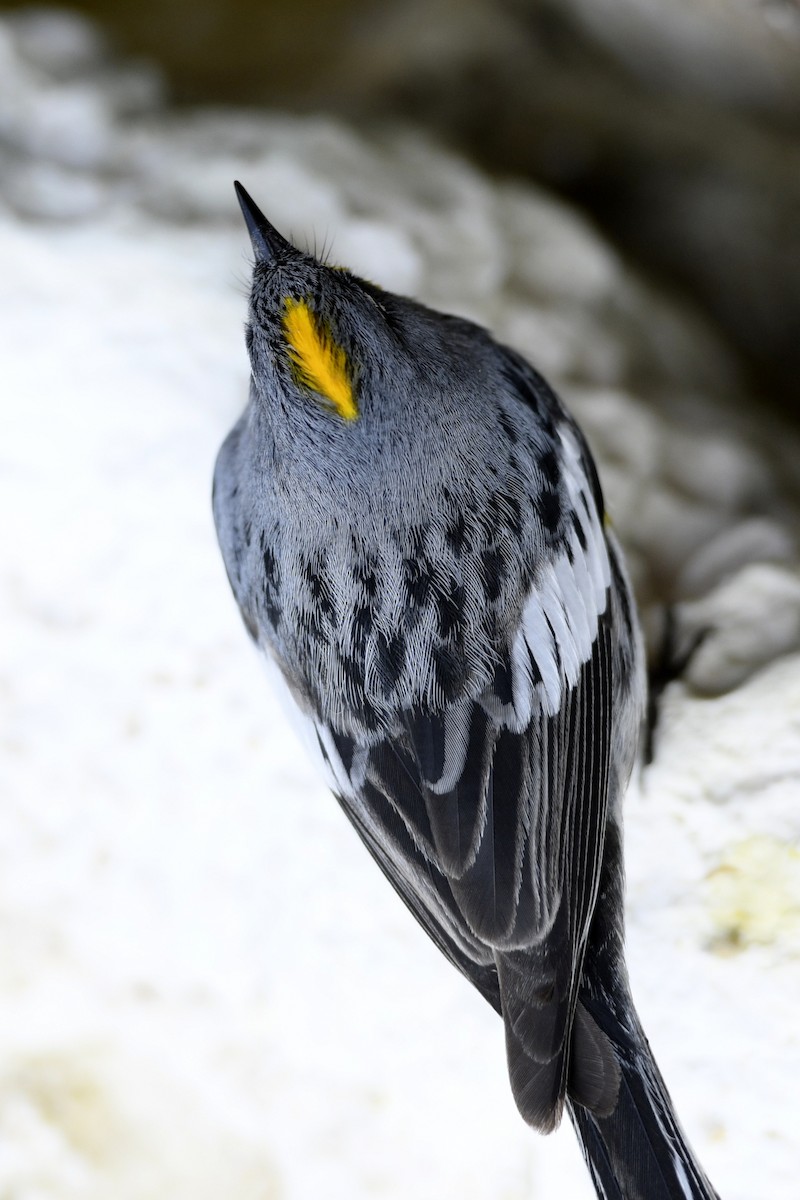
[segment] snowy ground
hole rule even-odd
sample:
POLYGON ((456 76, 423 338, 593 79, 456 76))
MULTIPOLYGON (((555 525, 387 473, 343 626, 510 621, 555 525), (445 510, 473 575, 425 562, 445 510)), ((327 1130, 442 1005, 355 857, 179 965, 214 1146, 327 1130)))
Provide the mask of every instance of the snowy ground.
POLYGON ((724 1200, 795 1200, 800 1169, 800 1037, 796 1012, 800 990, 800 613, 792 443, 783 430, 751 428, 734 403, 735 372, 706 332, 633 281, 609 249, 567 211, 531 191, 497 186, 409 133, 369 143, 329 123, 246 114, 162 113, 152 79, 140 71, 108 71, 84 26, 52 20, 49 25, 0 23, 2 157, 0 244, 4 398, 0 482, 5 523, 0 581, 3 806, 0 830, 0 1188, 1 1200, 305 1200, 309 1197, 514 1200, 592 1195, 570 1128, 542 1140, 519 1122, 506 1083, 501 1024, 418 931, 302 760, 272 700, 228 592, 209 513, 210 477, 216 448, 243 404, 248 376, 242 337, 247 251, 230 181, 239 176, 284 232, 334 243, 334 257, 393 287, 481 316, 555 376, 591 431, 643 597, 674 593, 685 628, 715 623, 688 685, 668 689, 656 759, 628 800, 630 968, 641 1014, 685 1125, 724 1200))

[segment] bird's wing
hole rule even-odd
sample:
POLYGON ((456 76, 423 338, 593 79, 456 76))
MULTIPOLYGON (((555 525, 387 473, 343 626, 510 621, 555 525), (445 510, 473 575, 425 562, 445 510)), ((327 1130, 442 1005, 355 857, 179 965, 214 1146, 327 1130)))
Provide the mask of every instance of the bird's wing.
MULTIPOLYGON (((455 702, 440 711, 405 711, 401 733, 363 748, 319 728, 320 747, 336 779, 336 791, 385 873, 447 955, 486 993, 486 967, 493 964, 498 976, 512 1084, 519 1107, 531 1123, 546 1130, 558 1121, 570 1068, 569 1050, 584 950, 598 889, 608 802, 612 688, 609 560, 599 516, 590 498, 584 495, 562 552, 538 572, 522 610, 517 630, 499 655, 493 682, 481 695, 455 702)), ((583 1013, 574 1030, 581 1040, 584 1071, 572 1067, 577 1092, 596 1093, 603 1104, 603 1053, 583 1013)))

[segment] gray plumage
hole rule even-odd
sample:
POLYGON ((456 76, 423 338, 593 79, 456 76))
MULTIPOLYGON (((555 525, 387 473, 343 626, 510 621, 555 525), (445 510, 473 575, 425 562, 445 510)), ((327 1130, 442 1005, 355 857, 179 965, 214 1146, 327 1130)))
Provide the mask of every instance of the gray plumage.
POLYGON ((226 569, 247 628, 275 667, 309 746, 358 832, 388 878, 442 950, 504 1017, 510 1081, 521 1115, 541 1131, 553 1129, 567 1103, 600 1196, 653 1200, 715 1195, 683 1139, 629 998, 623 958, 621 799, 635 756, 645 694, 640 637, 620 552, 609 530, 596 471, 582 433, 547 384, 524 359, 472 323, 429 310, 301 253, 276 233, 243 190, 237 188, 256 254, 247 338, 252 370, 249 405, 221 448, 214 478, 214 513, 226 569))

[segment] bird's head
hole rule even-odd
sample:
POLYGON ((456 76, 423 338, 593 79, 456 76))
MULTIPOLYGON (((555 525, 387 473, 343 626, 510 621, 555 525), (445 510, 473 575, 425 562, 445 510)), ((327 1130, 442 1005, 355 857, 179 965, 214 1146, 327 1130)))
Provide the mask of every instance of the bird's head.
POLYGON ((472 323, 438 313, 415 302, 382 289, 342 268, 330 266, 291 244, 271 224, 239 183, 235 186, 250 237, 255 258, 246 339, 251 365, 254 401, 268 411, 273 428, 280 423, 290 437, 322 439, 327 446, 364 447, 366 438, 374 450, 382 440, 409 437, 411 423, 431 433, 442 419, 451 427, 472 416, 470 398, 477 397, 485 372, 488 333, 472 323))

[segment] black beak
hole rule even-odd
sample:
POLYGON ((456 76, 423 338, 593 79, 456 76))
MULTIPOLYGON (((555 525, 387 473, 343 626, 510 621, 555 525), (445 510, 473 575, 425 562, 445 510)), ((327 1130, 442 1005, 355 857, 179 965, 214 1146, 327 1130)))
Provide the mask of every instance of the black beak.
POLYGON ((289 242, 281 236, 269 222, 241 184, 235 180, 234 185, 251 241, 256 260, 256 262, 271 262, 278 256, 297 253, 289 242))

